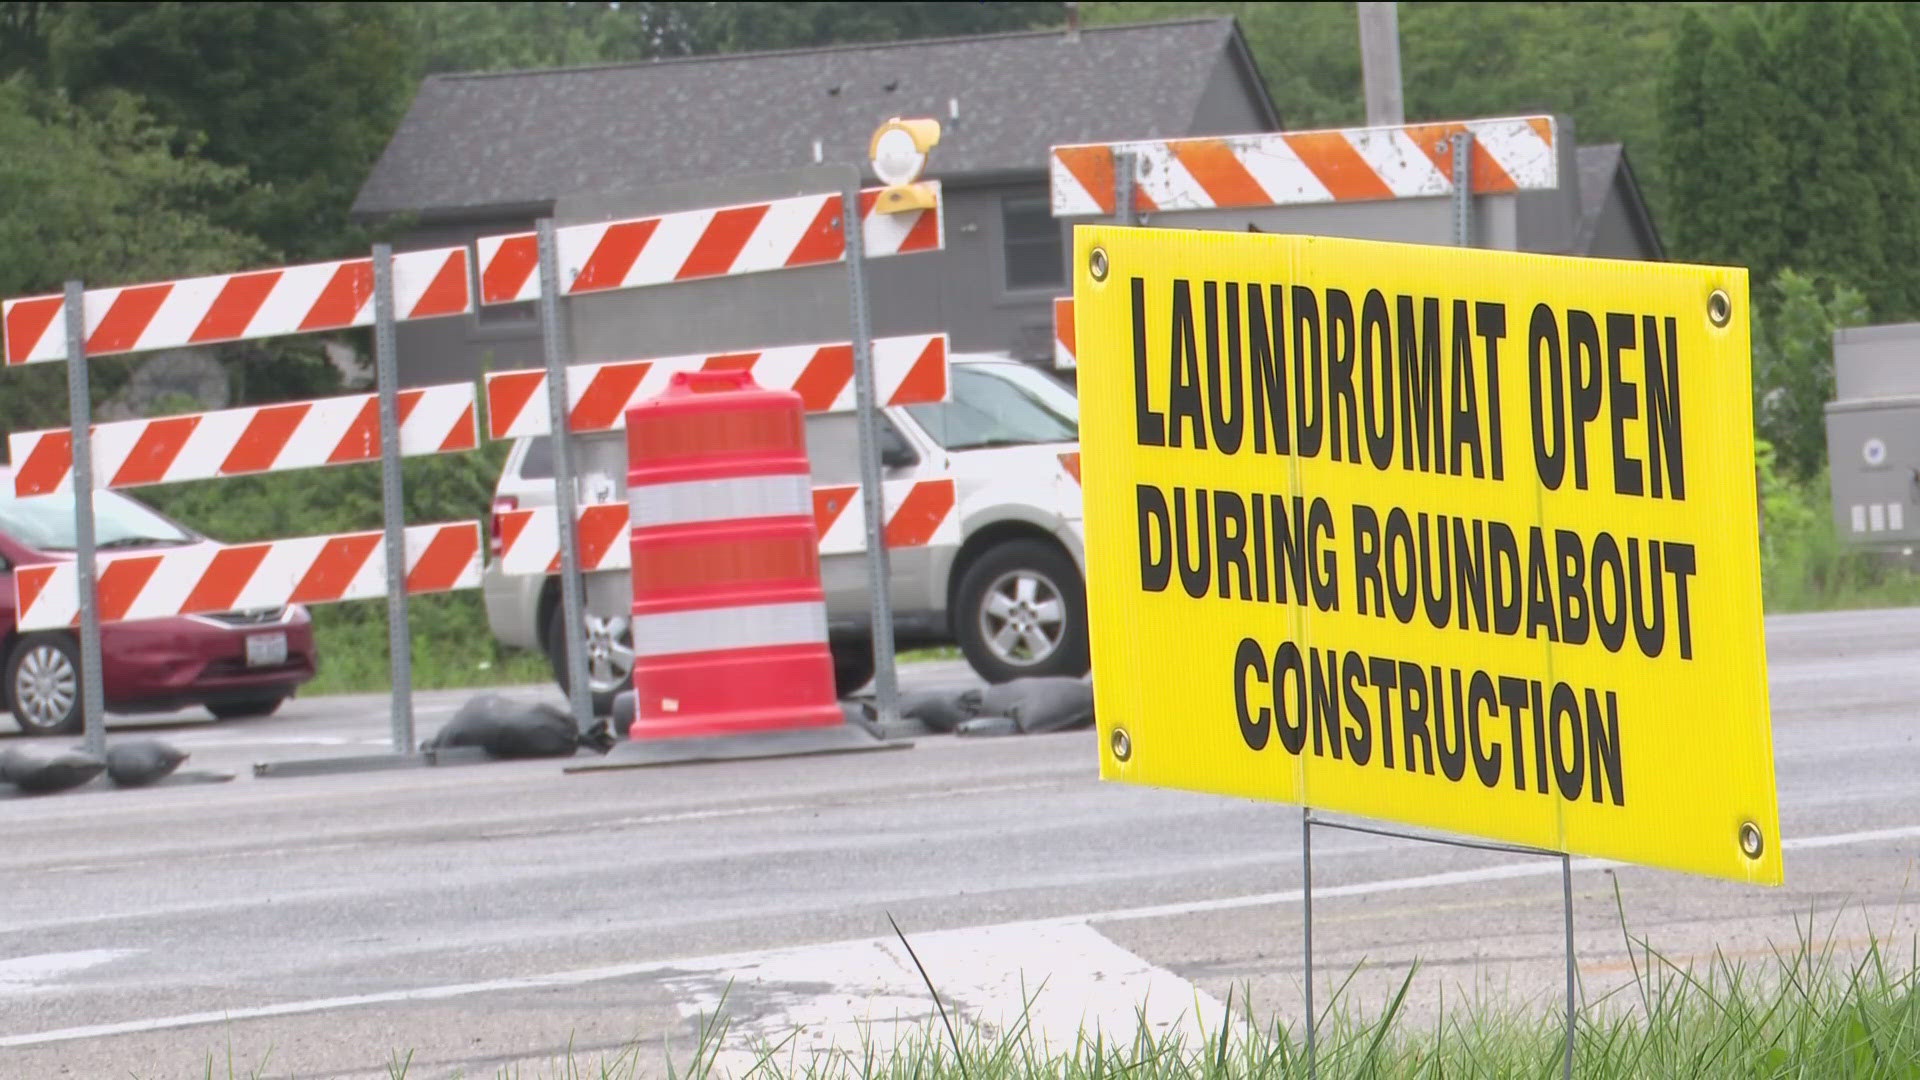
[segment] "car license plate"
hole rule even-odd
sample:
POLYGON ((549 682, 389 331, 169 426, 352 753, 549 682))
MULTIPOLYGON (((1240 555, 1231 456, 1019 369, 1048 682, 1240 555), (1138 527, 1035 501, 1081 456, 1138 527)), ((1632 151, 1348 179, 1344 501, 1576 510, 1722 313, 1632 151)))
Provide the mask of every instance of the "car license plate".
POLYGON ((246 639, 246 664, 251 667, 276 666, 285 664, 288 653, 286 635, 282 633, 248 635, 246 639))

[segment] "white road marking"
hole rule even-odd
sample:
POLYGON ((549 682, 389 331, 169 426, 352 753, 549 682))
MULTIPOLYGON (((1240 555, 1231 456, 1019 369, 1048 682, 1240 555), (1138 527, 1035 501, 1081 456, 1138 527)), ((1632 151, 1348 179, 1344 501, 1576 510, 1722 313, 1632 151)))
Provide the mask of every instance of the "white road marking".
POLYGON ((143 951, 136 949, 95 949, 81 951, 43 954, 0 960, 0 996, 14 996, 47 989, 65 975, 102 965, 143 951))
MULTIPOLYGON (((628 963, 529 976, 369 994, 332 997, 50 1030, 0 1037, 0 1048, 43 1044, 378 1005, 443 1000, 497 992, 562 987, 725 966, 744 968, 767 957, 767 949, 726 955, 628 963)), ((1007 923, 972 929, 1006 931, 1096 924, 1295 903, 1302 899, 1299 889, 1244 896, 1148 906, 1007 923)), ((1539 858, 1523 863, 1508 863, 1468 870, 1316 888, 1315 897, 1349 897, 1558 874, 1559 860, 1539 858)), ((1920 825, 1785 839, 1782 850, 1807 850, 1920 838, 1920 825)), ((1577 859, 1571 865, 1578 873, 1622 865, 1607 860, 1577 859)), ((864 942, 886 942, 888 938, 869 938, 864 942)))
MULTIPOLYGON (((1080 1038, 1102 1033, 1108 1042, 1131 1043, 1143 1021, 1156 1037, 1177 1031, 1190 1045, 1205 1038, 1203 1018, 1222 1015, 1220 1003, 1179 976, 1146 962, 1086 925, 1012 925, 916 934, 911 945, 952 1015, 1001 1034, 1025 1022, 1037 1046, 1070 1051, 1080 1038)), ((716 1062, 722 1072, 744 1077, 763 1053, 794 1064, 796 1073, 823 1054, 889 1053, 900 1040, 919 1034, 938 1015, 912 958, 896 939, 872 939, 768 950, 741 964, 736 957, 690 963, 663 981, 679 1000, 682 1017, 727 1016, 726 1043, 716 1062)))

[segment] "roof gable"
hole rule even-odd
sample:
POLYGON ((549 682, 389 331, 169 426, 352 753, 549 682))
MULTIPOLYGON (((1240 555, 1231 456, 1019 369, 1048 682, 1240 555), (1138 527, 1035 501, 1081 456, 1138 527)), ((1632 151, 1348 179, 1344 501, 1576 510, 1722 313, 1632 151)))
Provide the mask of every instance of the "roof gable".
MULTIPOLYGON (((353 212, 360 217, 406 212, 441 218, 490 208, 543 206, 561 195, 838 162, 864 162, 871 131, 888 116, 936 116, 947 126, 929 172, 942 177, 1040 171, 1051 144, 1187 135, 1210 78, 1221 63, 1250 64, 1235 22, 1228 17, 1156 23, 877 44, 570 69, 428 77, 359 194, 353 212)), ((1255 110, 1272 119, 1274 108, 1261 89, 1255 110)))

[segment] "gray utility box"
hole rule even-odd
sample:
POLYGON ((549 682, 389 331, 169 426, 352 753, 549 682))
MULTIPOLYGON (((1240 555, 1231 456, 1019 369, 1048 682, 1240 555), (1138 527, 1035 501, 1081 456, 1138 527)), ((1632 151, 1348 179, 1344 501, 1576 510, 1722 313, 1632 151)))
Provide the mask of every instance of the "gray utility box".
POLYGON ((1835 526, 1840 535, 1856 543, 1911 558, 1920 544, 1920 322, 1838 330, 1834 336, 1836 399, 1825 408, 1835 526))

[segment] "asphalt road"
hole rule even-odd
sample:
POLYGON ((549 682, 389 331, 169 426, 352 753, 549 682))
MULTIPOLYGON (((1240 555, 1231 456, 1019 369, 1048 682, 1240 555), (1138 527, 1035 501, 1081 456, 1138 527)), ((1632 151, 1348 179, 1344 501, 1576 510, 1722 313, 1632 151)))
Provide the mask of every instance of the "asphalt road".
MULTIPOLYGON (((217 725, 184 717, 159 722, 162 735, 194 751, 191 767, 239 772, 231 783, 0 801, 0 1077, 204 1076, 208 1060, 278 1077, 386 1076, 389 1061, 412 1054, 411 1077, 555 1075, 569 1045, 583 1067, 637 1044, 647 1076, 688 1055, 698 1017, 726 1000, 729 1064, 757 1038, 805 1029, 794 1046, 847 1045, 855 1019, 925 1018, 930 1009, 887 926, 891 914, 956 1007, 990 1025, 1045 981, 1034 1008, 1038 1031, 1058 1040, 1085 1023, 1127 1029, 1143 997, 1149 1024, 1192 1026, 1233 993, 1287 1019, 1299 1016, 1300 833, 1297 809, 1096 782, 1090 733, 977 741, 931 736, 905 751, 568 775, 551 761, 256 780, 252 762, 377 752, 388 743, 382 698, 300 699, 272 720, 217 725)), ((1920 845, 1920 610, 1779 618, 1768 627, 1788 888, 1765 890, 1577 860, 1573 877, 1581 984, 1590 1001, 1629 984, 1631 972, 1615 890, 1630 932, 1682 963, 1714 954, 1761 966, 1801 932, 1856 950, 1873 934, 1912 941, 1909 893, 1920 845)), ((1353 834, 1315 833, 1315 930, 1320 991, 1360 968, 1347 993, 1354 1007, 1375 1008, 1418 958, 1413 999, 1424 1013, 1467 992, 1542 1009, 1557 1008, 1562 928, 1558 861, 1353 834)), ((421 694, 420 733, 433 731, 465 695, 421 694)), ((967 681, 957 664, 911 667, 909 685, 967 681)), ((884 1043, 896 1029, 882 1022, 866 1034, 884 1043)))

